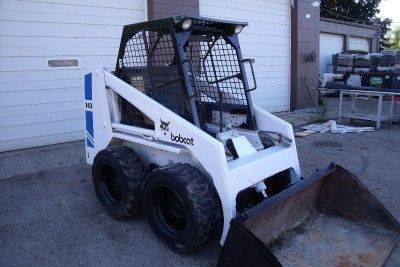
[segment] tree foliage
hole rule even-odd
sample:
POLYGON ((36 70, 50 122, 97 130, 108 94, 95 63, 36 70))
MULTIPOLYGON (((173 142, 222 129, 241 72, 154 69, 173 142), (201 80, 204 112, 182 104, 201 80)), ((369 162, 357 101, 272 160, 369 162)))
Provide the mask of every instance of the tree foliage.
POLYGON ((382 0, 321 0, 321 17, 327 18, 331 18, 346 21, 368 25, 374 25, 379 28, 380 40, 380 49, 382 49, 390 47, 390 38, 388 35, 390 28, 391 20, 387 18, 383 19, 376 16, 379 14, 379 6, 382 0))
POLYGON ((392 31, 391 48, 394 49, 400 49, 400 26, 398 26, 392 31))

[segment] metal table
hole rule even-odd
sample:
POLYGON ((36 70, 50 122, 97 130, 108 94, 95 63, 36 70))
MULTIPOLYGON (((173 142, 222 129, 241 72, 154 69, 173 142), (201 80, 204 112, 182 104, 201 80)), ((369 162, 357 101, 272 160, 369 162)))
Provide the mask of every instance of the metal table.
POLYGON ((395 95, 400 95, 400 93, 396 92, 391 92, 356 90, 340 89, 318 88, 321 90, 334 90, 339 91, 340 95, 338 121, 338 123, 342 123, 341 122, 342 117, 353 119, 359 119, 363 120, 376 121, 376 129, 380 129, 382 121, 387 121, 391 125, 393 117, 394 99, 395 95), (355 111, 356 100, 359 95, 368 96, 374 96, 378 97, 378 101, 377 112, 374 114, 367 114, 355 111), (389 110, 389 114, 385 115, 382 115, 383 98, 386 94, 391 97, 389 110), (351 99, 351 108, 350 112, 346 113, 343 112, 343 95, 350 95, 351 99))

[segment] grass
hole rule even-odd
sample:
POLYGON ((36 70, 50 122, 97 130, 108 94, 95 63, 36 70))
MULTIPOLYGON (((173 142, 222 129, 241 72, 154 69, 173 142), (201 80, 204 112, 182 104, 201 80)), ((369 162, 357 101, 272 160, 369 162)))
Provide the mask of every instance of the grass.
POLYGON ((308 121, 308 123, 319 123, 326 122, 327 120, 326 115, 327 111, 327 107, 325 105, 321 105, 318 109, 316 114, 314 115, 309 116, 308 121))

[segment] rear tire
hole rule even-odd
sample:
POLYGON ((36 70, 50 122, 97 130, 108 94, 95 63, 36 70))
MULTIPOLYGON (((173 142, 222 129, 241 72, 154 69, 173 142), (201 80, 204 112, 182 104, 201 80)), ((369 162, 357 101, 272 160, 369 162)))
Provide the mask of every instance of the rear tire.
POLYGON ((98 199, 107 213, 111 216, 117 219, 129 218, 138 214, 142 211, 141 202, 141 188, 146 176, 146 172, 144 164, 132 149, 124 146, 117 146, 115 147, 110 147, 101 151, 96 156, 92 168, 92 175, 95 192, 98 199))
POLYGON ((165 242, 173 249, 179 252, 189 252, 195 250, 207 241, 222 225, 222 211, 220 201, 213 184, 198 169, 187 164, 175 164, 160 168, 152 172, 144 184, 143 195, 143 207, 152 228, 159 238, 165 242))

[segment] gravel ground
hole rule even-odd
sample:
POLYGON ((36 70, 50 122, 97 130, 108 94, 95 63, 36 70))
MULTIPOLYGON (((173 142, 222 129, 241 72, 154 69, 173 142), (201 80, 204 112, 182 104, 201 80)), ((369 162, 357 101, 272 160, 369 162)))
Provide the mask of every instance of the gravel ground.
MULTIPOLYGON (((220 248, 216 239, 212 240, 199 252, 189 255, 182 255, 174 253, 158 240, 152 232, 143 216, 129 221, 114 221, 105 214, 95 198, 90 177, 90 168, 83 163, 82 142, 69 143, 67 151, 60 145, 24 151, 0 154, 0 266, 57 266, 74 265, 107 266, 111 265, 132 266, 212 266, 216 264, 220 248)), ((296 140, 301 165, 304 177, 310 174, 316 169, 326 166, 331 162, 336 162, 356 174, 396 217, 400 220, 400 169, 399 165, 400 153, 400 126, 396 126, 369 133, 355 134, 316 134, 296 140)), ((396 251, 388 265, 399 266, 400 253, 396 251)))

